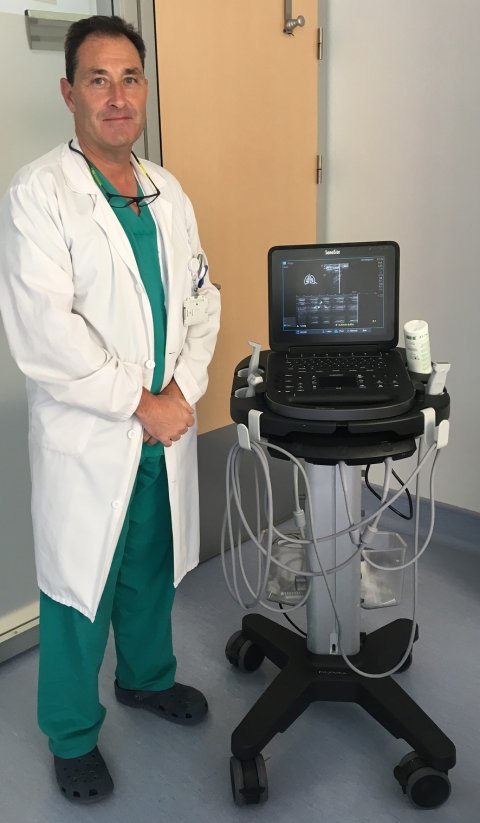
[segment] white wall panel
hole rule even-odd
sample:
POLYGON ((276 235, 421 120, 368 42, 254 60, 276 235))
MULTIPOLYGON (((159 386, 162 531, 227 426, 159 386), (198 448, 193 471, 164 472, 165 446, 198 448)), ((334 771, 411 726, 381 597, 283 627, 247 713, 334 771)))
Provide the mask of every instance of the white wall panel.
POLYGON ((57 13, 62 12, 89 15, 97 13, 97 0, 2 0, 2 12, 14 13, 24 15, 25 9, 46 12, 53 12, 57 13))
MULTIPOLYGON (((29 49, 24 17, 24 8, 77 14, 110 13, 112 6, 108 0, 34 0, 3 0, 0 15, 0 72, 3 79, 0 95, 2 126, 0 133, 0 198, 17 169, 53 148, 73 135, 73 119, 60 94, 59 80, 64 74, 64 56, 62 51, 33 51, 29 49)), ((0 392, 0 660, 27 647, 28 640, 19 638, 23 627, 28 631, 38 615, 38 599, 33 556, 33 541, 30 517, 30 485, 27 443, 27 414, 24 379, 11 358, 0 319, 0 372, 2 380, 0 392)), ((148 55, 147 71, 152 79, 152 89, 156 87, 155 50, 153 38, 153 0, 141 0, 140 6, 145 27, 148 55)), ((149 109, 149 157, 159 160, 158 101, 154 91, 149 109)), ((136 0, 116 0, 115 9, 136 25, 138 6, 136 0)), ((144 155, 144 142, 142 138, 136 145, 139 154, 144 155)), ((32 643, 36 634, 32 631, 32 643)))
POLYGON ((401 322, 417 317, 429 321, 433 359, 453 362, 448 384, 452 399, 451 442, 438 468, 437 497, 442 501, 480 512, 478 408, 480 403, 479 365, 480 261, 478 238, 480 222, 479 172, 480 120, 478 81, 480 74, 480 51, 478 44, 480 5, 477 0, 363 0, 332 0, 328 4, 328 29, 326 33, 327 87, 326 149, 324 180, 327 187, 326 234, 327 241, 398 240, 401 248, 401 322))
MULTIPOLYGON (((30 517, 30 484, 28 462, 27 431, 28 427, 24 379, 11 358, 0 322, 0 372, 2 380, 0 395, 0 635, 7 635, 17 622, 17 615, 21 612, 23 623, 38 615, 37 596, 33 554, 33 541, 30 517)), ((1 109, 4 114, 0 139, 0 197, 3 193, 16 170, 21 166, 44 153, 72 134, 72 119, 59 92, 59 79, 64 73, 64 58, 61 52, 31 51, 28 46, 24 18, 18 14, 0 13, 0 73, 3 79, 1 94, 1 109)))

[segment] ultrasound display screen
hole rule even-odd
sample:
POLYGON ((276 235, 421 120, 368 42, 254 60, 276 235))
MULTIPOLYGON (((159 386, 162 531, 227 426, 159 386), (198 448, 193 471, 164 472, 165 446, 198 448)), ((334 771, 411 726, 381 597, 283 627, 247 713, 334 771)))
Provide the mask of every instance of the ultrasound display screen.
POLYGON ((340 345, 385 344, 385 348, 395 346, 398 340, 398 246, 394 243, 372 243, 368 244, 349 244, 276 247, 269 252, 269 300, 270 344, 272 348, 283 348, 287 346, 340 345))

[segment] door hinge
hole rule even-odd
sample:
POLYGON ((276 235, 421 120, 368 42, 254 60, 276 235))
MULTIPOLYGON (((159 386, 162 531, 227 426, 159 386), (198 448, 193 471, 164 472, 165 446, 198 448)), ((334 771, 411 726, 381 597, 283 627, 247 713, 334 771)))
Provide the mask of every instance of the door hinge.
POLYGON ((323 156, 321 155, 317 155, 316 164, 316 182, 317 184, 321 184, 323 179, 323 156))
POLYGON ((323 27, 319 27, 317 30, 317 60, 322 62, 323 58, 323 27))

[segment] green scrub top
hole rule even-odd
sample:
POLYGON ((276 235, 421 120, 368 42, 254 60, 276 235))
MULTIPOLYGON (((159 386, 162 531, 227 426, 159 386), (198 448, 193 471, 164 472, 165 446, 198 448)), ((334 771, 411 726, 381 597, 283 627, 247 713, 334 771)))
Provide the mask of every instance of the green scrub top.
MULTIPOLYGON (((146 290, 152 313, 154 329, 154 357, 155 365, 151 388, 151 392, 157 395, 160 391, 163 383, 165 360, 166 328, 166 315, 164 291, 161 274, 160 260, 157 239, 157 228, 148 206, 144 205, 140 209, 138 216, 131 207, 117 208, 112 208, 127 236, 132 248, 142 281, 146 290)), ((142 456, 155 456, 163 454, 165 448, 159 443, 152 446, 143 444, 142 456)), ((110 182, 96 167, 96 174, 105 190, 113 194, 119 193, 110 182)), ((138 183, 137 192, 140 197, 143 193, 138 183)))

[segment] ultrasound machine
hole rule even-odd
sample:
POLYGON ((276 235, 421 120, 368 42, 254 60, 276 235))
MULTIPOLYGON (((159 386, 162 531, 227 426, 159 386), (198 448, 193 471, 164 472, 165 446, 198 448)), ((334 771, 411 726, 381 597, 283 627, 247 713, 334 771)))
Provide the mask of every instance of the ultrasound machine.
POLYGON ((419 808, 439 807, 451 794, 448 772, 455 764, 455 746, 392 676, 411 666, 413 645, 417 638, 417 562, 427 547, 434 527, 433 479, 441 449, 448 444, 450 400, 442 373, 433 363, 431 375, 409 371, 404 349, 399 349, 399 247, 393 242, 276 246, 268 254, 269 316, 269 351, 252 342, 252 353, 235 367, 231 396, 231 417, 237 424, 238 442, 229 453, 227 468, 227 506, 222 539, 222 561, 229 592, 248 612, 258 606, 279 616, 306 607, 307 632, 293 630, 259 613, 248 613, 225 647, 228 661, 241 672, 253 672, 266 657, 281 670, 232 734, 230 769, 233 797, 238 806, 264 802, 269 795, 263 748, 316 701, 357 702, 390 733, 411 747, 393 770, 395 778, 412 803, 419 808), (273 496, 268 455, 292 462, 294 534, 282 534, 273 523, 273 496), (400 534, 380 529, 380 519, 411 483, 415 485, 414 537, 409 548, 400 534), (361 629, 362 609, 395 607, 401 601, 404 570, 413 567, 412 618, 398 618, 368 633, 361 629), (241 463, 251 461, 263 490, 257 505, 262 514, 254 528, 242 509, 241 463), (362 466, 385 465, 377 510, 365 516, 361 506, 362 466), (419 476, 424 470, 431 476, 430 523, 426 537, 420 539, 419 476), (390 490, 394 463, 417 453, 417 464, 398 491, 390 490), (249 578, 240 531, 248 536, 260 554, 254 581, 249 578))

